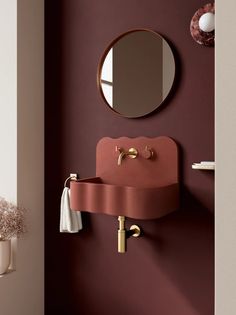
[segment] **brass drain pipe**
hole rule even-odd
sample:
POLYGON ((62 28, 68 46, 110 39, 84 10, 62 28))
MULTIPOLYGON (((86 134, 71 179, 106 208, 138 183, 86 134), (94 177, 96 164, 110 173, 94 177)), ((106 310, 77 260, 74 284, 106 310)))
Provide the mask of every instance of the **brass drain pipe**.
POLYGON ((128 231, 125 228, 125 216, 119 216, 118 219, 119 223, 118 236, 118 252, 120 253, 124 253, 126 252, 127 244, 127 239, 131 236, 135 237, 139 237, 141 232, 141 231, 140 227, 136 225, 132 225, 128 231))

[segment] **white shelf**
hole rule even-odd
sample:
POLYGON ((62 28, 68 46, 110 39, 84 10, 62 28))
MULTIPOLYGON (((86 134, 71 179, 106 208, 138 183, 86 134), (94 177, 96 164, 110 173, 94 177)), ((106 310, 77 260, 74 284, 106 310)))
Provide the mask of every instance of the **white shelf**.
POLYGON ((196 163, 192 164, 192 169, 201 170, 215 170, 215 162, 209 161, 203 161, 199 163, 196 163))

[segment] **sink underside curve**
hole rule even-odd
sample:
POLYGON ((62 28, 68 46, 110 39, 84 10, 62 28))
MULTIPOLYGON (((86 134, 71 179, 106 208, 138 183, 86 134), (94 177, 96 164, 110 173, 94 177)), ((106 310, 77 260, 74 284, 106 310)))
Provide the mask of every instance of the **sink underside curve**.
POLYGON ((174 211, 177 210, 179 203, 179 184, 177 183, 161 187, 144 188, 127 186, 121 186, 108 184, 104 184, 100 178, 96 177, 88 180, 78 181, 72 181, 70 185, 71 193, 70 201, 72 210, 92 212, 93 213, 102 213, 117 216, 121 215, 132 218, 139 219, 156 219, 174 211))

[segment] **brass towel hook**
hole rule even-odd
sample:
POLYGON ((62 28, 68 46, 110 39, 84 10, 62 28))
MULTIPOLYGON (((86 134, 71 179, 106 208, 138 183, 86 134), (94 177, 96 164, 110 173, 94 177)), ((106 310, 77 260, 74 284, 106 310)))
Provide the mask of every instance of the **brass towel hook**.
POLYGON ((67 178, 66 179, 64 183, 64 188, 67 187, 67 182, 70 180, 78 180, 79 176, 77 173, 71 173, 69 177, 67 178))

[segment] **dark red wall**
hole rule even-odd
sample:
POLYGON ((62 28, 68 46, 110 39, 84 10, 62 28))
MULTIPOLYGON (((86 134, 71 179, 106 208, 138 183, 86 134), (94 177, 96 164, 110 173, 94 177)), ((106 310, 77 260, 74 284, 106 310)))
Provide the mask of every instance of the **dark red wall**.
MULTIPOLYGON (((214 271, 214 221, 213 217, 214 197, 214 182, 213 173, 191 170, 191 164, 196 161, 214 160, 214 49, 200 46, 192 40, 189 30, 190 19, 194 13, 205 1, 148 0, 144 1, 132 0, 51 0, 46 2, 46 96, 46 154, 45 158, 46 168, 46 211, 45 215, 46 233, 45 237, 46 249, 46 314, 115 315, 213 315, 214 271), (123 136, 135 137, 142 136, 155 137, 159 135, 171 136, 179 143, 181 155, 182 209, 159 220, 139 221, 145 235, 139 239, 129 239, 128 244, 128 251, 125 255, 117 254, 117 218, 103 215, 83 214, 84 229, 78 234, 59 234, 59 204, 64 180, 70 172, 79 172, 81 177, 93 176, 95 172, 95 149, 97 141, 104 136, 118 137, 123 136), (102 52, 111 40, 120 34, 134 28, 150 28, 162 34, 169 42, 175 54, 177 75, 174 88, 168 100, 153 114, 147 117, 138 119, 128 119, 120 117, 106 108, 98 92, 96 84, 96 71, 102 52)), ((130 224, 138 220, 128 220, 130 224)))

